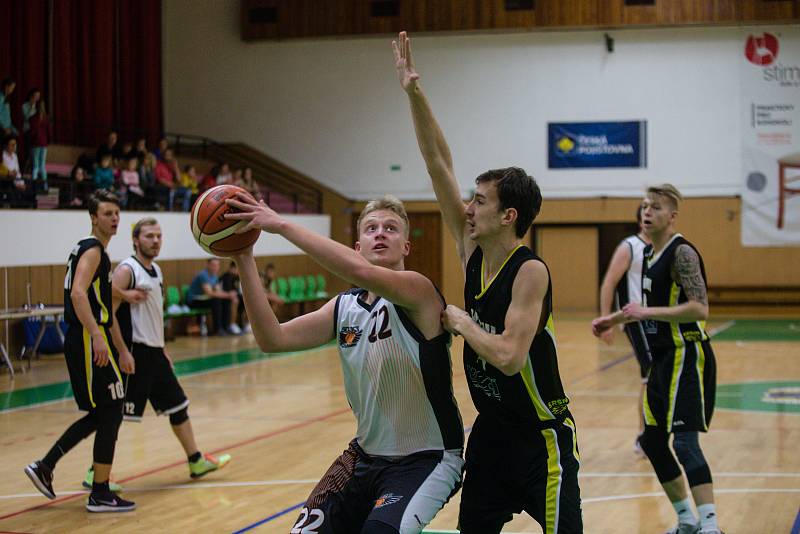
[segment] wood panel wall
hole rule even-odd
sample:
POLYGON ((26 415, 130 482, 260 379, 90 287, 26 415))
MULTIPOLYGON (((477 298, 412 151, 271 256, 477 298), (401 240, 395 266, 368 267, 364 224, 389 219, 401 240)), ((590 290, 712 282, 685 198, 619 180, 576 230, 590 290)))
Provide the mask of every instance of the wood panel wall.
POLYGON ((626 5, 625 0, 533 0, 533 9, 506 9, 507 0, 379 0, 241 0, 241 35, 243 40, 284 39, 330 36, 396 33, 401 30, 417 32, 523 29, 618 28, 629 26, 655 26, 776 23, 800 20, 800 0, 655 0, 654 5, 626 5), (373 16, 375 7, 393 7, 397 15, 373 16))

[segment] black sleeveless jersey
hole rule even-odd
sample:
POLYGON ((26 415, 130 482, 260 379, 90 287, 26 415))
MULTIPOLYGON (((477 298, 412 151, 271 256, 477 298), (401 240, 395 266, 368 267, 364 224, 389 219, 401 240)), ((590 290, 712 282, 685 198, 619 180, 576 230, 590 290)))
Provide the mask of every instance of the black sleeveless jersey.
MULTIPOLYGON (((531 425, 537 427, 549 426, 569 415, 567 407, 569 401, 564 392, 558 368, 552 309, 552 285, 548 279, 548 288, 542 307, 542 315, 538 329, 529 350, 525 366, 520 372, 512 376, 507 376, 483 359, 465 342, 464 347, 464 365, 473 402, 480 413, 502 423, 531 425)), ((527 261, 542 261, 527 247, 521 245, 510 254, 492 281, 483 282, 483 254, 481 248, 477 248, 469 258, 466 270, 465 295, 466 312, 487 332, 500 335, 503 331, 506 313, 511 302, 513 284, 520 267, 527 261)))
POLYGON ((82 324, 76 314, 71 298, 71 292, 78 263, 82 255, 88 250, 95 247, 101 247, 101 260, 92 278, 91 284, 87 290, 87 294, 93 315, 98 325, 111 327, 113 323, 112 304, 111 271, 111 262, 101 242, 94 237, 90 236, 79 241, 77 245, 72 249, 68 261, 64 289, 64 296, 65 320, 70 325, 80 327, 82 324))
MULTIPOLYGON (((644 306, 655 307, 675 306, 687 302, 688 299, 681 285, 673 280, 672 273, 676 250, 681 245, 688 245, 697 252, 704 284, 706 284, 706 275, 702 258, 696 248, 680 234, 675 234, 662 251, 655 256, 652 244, 645 247, 642 280, 644 306)), ((648 343, 652 349, 678 348, 692 342, 709 340, 709 337, 705 330, 705 321, 683 323, 647 320, 643 322, 648 343)))

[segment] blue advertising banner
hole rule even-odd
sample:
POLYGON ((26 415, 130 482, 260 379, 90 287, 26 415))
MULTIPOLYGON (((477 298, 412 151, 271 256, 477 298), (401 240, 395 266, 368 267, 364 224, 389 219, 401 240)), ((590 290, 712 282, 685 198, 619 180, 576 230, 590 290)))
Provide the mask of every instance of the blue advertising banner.
POLYGON ((621 122, 548 123, 548 167, 552 169, 567 168, 617 168, 621 167, 642 168, 647 166, 646 133, 646 121, 628 121, 621 122))

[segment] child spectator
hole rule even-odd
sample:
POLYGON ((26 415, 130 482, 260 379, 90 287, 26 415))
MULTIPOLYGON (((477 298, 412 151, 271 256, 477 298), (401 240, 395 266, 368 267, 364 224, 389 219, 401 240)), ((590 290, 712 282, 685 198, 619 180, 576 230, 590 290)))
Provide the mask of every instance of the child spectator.
POLYGON ((99 165, 94 174, 94 184, 96 189, 105 189, 112 190, 114 183, 114 175, 112 167, 111 169, 112 155, 110 152, 102 155, 99 165))
POLYGON ((29 119, 29 133, 32 163, 32 180, 35 182, 38 176, 41 176, 43 184, 44 191, 48 190, 46 163, 46 156, 50 138, 52 135, 52 130, 46 109, 44 101, 38 100, 37 109, 36 114, 29 119))
POLYGON ((141 187, 139 174, 137 170, 138 159, 134 156, 128 159, 126 169, 122 171, 121 176, 122 187, 125 192, 125 207, 130 209, 139 208, 143 205, 145 194, 141 187))
POLYGON ((181 186, 189 191, 190 200, 189 204, 193 203, 197 198, 199 191, 198 177, 197 176, 195 167, 192 165, 186 165, 184 168, 184 172, 181 176, 180 181, 181 186))
POLYGON ((85 200, 94 189, 92 181, 88 179, 88 176, 84 167, 76 164, 71 173, 71 187, 72 193, 69 206, 82 208, 85 204, 85 200))

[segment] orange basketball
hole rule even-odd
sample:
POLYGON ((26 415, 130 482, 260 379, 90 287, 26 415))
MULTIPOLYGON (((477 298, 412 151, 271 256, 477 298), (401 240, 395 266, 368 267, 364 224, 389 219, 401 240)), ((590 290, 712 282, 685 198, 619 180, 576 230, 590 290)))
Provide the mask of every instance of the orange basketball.
POLYGON ((235 233, 238 228, 246 225, 246 221, 240 221, 225 219, 224 214, 237 211, 226 204, 225 199, 234 198, 238 192, 253 198, 248 192, 238 186, 224 184, 212 188, 203 193, 195 202, 191 210, 190 225, 194 238, 205 251, 216 256, 229 256, 253 245, 257 241, 261 230, 253 229, 241 234, 235 233))

